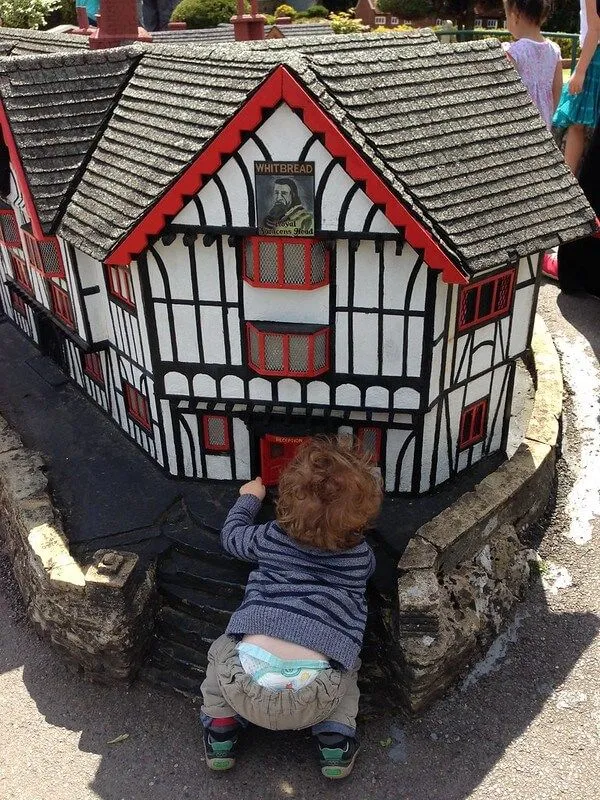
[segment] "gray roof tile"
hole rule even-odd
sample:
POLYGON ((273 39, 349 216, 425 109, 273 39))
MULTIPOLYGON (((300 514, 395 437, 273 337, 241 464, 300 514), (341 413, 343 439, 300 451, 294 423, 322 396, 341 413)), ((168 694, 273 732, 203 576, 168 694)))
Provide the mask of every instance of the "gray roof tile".
POLYGON ((0 89, 43 229, 48 233, 52 231, 72 187, 110 110, 114 105, 133 65, 143 52, 136 48, 121 48, 116 52, 107 50, 57 54, 41 57, 25 57, 0 59, 0 89))

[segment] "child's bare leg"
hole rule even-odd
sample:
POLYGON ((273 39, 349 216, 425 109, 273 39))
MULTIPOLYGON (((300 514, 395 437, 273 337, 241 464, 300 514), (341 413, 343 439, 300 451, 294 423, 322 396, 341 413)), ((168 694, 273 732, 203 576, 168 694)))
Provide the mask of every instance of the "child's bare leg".
POLYGON ((570 126, 567 132, 566 137, 565 149, 564 153, 565 161, 575 176, 577 175, 582 157, 585 144, 586 130, 586 126, 574 124, 570 126))

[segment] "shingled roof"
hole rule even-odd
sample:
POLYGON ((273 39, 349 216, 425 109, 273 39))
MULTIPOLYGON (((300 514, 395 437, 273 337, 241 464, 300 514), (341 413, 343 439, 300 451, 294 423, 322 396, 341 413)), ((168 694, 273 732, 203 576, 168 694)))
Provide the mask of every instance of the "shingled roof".
POLYGON ((438 235, 468 273, 503 265, 509 261, 591 233, 595 216, 534 107, 518 75, 505 58, 497 41, 490 39, 459 44, 427 46, 416 51, 383 52, 377 62, 362 52, 335 58, 321 53, 310 57, 310 68, 345 113, 339 124, 355 139, 356 131, 364 137, 374 163, 390 173, 390 182, 409 196, 414 210, 438 235))
POLYGON ((290 51, 340 53, 368 48, 378 55, 386 46, 413 47, 436 38, 429 32, 419 35, 396 37, 384 34, 374 37, 354 36, 340 37, 335 35, 317 40, 283 39, 257 42, 244 45, 218 45, 211 49, 188 46, 177 48, 154 46, 148 48, 123 94, 106 130, 74 195, 59 231, 74 244, 99 259, 104 258, 180 174, 206 144, 240 107, 247 97, 290 51))
POLYGON ((15 56, 54 53, 75 50, 88 50, 88 40, 85 36, 28 29, 0 28, 0 55, 10 55, 15 56))
POLYGON ((78 175, 123 87, 134 64, 142 55, 142 49, 132 47, 101 51, 87 51, 46 56, 42 59, 33 57, 0 59, 0 91, 42 227, 46 233, 52 232, 56 218, 68 198, 71 185, 78 175))
MULTIPOLYGON (((235 35, 234 24, 223 23, 213 28, 156 31, 152 33, 152 43, 173 45, 184 44, 203 44, 217 42, 235 41, 235 35)), ((275 25, 265 25, 264 31, 266 36, 275 27, 284 38, 296 38, 318 37, 332 35, 331 25, 327 22, 314 23, 275 25)))
POLYGON ((441 46, 430 31, 421 32, 273 40, 257 42, 175 47, 156 45, 135 49, 141 56, 108 121, 64 214, 58 233, 100 261, 124 239, 279 63, 287 65, 412 213, 431 231, 440 245, 467 275, 502 265, 516 257, 533 253, 567 240, 587 235, 594 230, 594 215, 551 139, 514 69, 491 40, 441 46))

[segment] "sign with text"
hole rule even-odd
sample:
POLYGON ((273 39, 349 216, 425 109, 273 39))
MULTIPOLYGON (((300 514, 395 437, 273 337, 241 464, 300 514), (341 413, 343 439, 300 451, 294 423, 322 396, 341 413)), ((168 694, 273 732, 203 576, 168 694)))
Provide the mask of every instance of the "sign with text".
POLYGON ((256 161, 255 166, 255 184, 258 230, 260 236, 314 236, 314 162, 256 161))

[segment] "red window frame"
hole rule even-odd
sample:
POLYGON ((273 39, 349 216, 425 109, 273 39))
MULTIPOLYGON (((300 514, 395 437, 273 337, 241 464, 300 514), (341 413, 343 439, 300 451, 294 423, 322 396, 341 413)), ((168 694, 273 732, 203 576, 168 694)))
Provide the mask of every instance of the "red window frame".
POLYGON ((459 297, 458 331, 461 332, 505 315, 510 311, 513 301, 516 273, 516 269, 510 269, 477 282, 477 283, 461 287, 459 297), (490 311, 486 314, 481 313, 483 289, 491 284, 490 311), (473 308, 473 318, 465 321, 470 303, 473 308), (501 283, 508 281, 504 291, 501 290, 501 283))
POLYGON ((39 272, 46 277, 61 278, 65 278, 65 268, 57 237, 45 237, 39 240, 29 232, 21 229, 21 236, 24 248, 29 264, 39 272), (48 248, 52 251, 53 257, 51 262, 43 251, 48 248))
POLYGON ((367 452, 371 452, 372 459, 375 464, 379 464, 381 460, 382 434, 381 428, 370 426, 358 428, 356 436, 360 446, 367 452), (366 433, 373 433, 375 437, 374 447, 372 451, 367 451, 364 447, 364 441, 366 433))
POLYGON ((100 355, 101 354, 94 352, 82 354, 83 368, 85 374, 97 383, 103 386, 105 383, 100 355))
POLYGON ((246 325, 247 343, 247 362, 251 369, 258 374, 266 376, 313 377, 326 373, 330 368, 330 357, 329 348, 330 334, 328 326, 317 327, 311 331, 290 330, 290 331, 281 330, 282 324, 272 326, 266 325, 262 331, 256 324, 247 321, 246 325), (307 369, 300 371, 292 370, 290 366, 290 340, 295 337, 308 337, 307 369), (280 337, 282 341, 282 369, 271 369, 267 367, 266 356, 266 336, 280 337), (316 336, 325 336, 324 354, 325 364, 321 367, 315 367, 315 340, 316 336), (252 336, 258 336, 258 364, 252 360, 252 336))
POLYGON ((70 299, 67 292, 52 281, 48 281, 52 313, 66 325, 71 328, 75 328, 73 313, 70 299))
POLYGON ((251 285, 262 288, 273 288, 297 290, 312 290, 329 284, 329 269, 330 253, 322 240, 313 238, 291 237, 284 238, 272 237, 257 237, 245 238, 243 250, 243 276, 245 281, 251 285), (291 283, 285 280, 285 247, 299 246, 304 246, 304 281, 300 283, 291 283), (261 281, 260 276, 260 244, 268 244, 276 247, 277 263, 277 281, 261 281), (313 252, 316 247, 322 248, 324 261, 323 268, 323 279, 313 282, 312 275, 313 252), (252 253, 252 266, 248 262, 248 252, 250 248, 252 253))
POLYGON ((462 410, 459 429, 459 449, 462 450, 472 446, 484 440, 486 435, 489 400, 490 398, 486 397, 467 406, 462 410))
POLYGON ((27 318, 26 304, 23 298, 18 295, 15 291, 11 289, 10 292, 10 297, 12 308, 14 309, 24 317, 27 318))
POLYGON ((203 427, 203 442, 204 448, 207 453, 220 453, 229 452, 231 448, 230 439, 229 421, 227 417, 223 415, 211 414, 205 414, 202 421, 203 427), (223 442, 215 444, 211 439, 210 424, 216 421, 222 424, 223 442))
POLYGON ((110 296, 125 304, 130 309, 135 309, 135 301, 133 295, 133 288, 131 278, 131 274, 129 266, 112 264, 105 264, 108 288, 110 296))
POLYGON ((32 291, 32 283, 27 264, 24 260, 13 252, 11 252, 10 256, 14 278, 16 282, 28 291, 32 291))
POLYGON ((16 215, 12 208, 0 208, 0 240, 6 247, 21 247, 20 230, 16 215), (12 238, 6 235, 9 230, 12 234, 12 238))
POLYGON ((150 418, 148 401, 145 395, 128 382, 123 381, 123 392, 127 414, 138 424, 148 432, 152 432, 152 424, 150 418))

